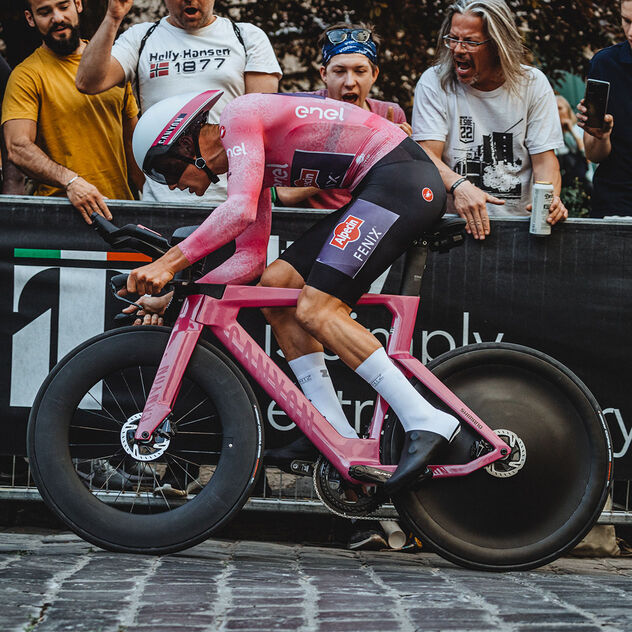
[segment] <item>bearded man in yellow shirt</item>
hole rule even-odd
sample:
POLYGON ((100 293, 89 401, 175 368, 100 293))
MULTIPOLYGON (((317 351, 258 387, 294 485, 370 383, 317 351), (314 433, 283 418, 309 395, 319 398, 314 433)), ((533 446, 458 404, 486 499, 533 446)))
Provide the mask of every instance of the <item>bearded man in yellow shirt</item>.
POLYGON ((115 87, 99 95, 91 96, 79 93, 75 86, 75 75, 87 42, 79 38, 79 14, 82 10, 82 0, 25 0, 25 17, 30 26, 38 29, 43 38, 42 46, 15 68, 9 78, 2 107, 2 124, 10 160, 37 182, 35 195, 66 196, 88 222, 92 211, 112 219, 105 199, 133 199, 128 182, 128 165, 134 177, 139 173, 132 158, 126 158, 126 146, 137 120, 138 109, 130 87, 115 87))

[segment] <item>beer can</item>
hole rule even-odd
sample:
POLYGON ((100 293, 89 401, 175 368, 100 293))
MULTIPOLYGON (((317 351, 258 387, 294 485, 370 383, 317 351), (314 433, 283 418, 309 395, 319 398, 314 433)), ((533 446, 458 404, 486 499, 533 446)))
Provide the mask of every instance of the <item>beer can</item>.
POLYGON ((529 232, 534 235, 545 236, 551 234, 551 225, 545 220, 547 220, 554 195, 554 188, 552 183, 546 182, 536 182, 533 187, 532 198, 532 209, 529 232))

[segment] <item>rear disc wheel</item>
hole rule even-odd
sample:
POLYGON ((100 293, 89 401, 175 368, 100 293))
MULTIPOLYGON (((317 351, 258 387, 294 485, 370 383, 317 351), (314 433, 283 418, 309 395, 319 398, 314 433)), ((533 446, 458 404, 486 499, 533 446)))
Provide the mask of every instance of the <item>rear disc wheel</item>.
MULTIPOLYGON (((552 561, 573 547, 596 522, 608 493, 612 459, 611 445, 605 420, 592 394, 570 370, 544 354, 518 345, 490 343, 459 349, 437 358, 428 367, 472 410, 513 448, 506 459, 464 477, 429 479, 415 491, 405 491, 393 499, 397 509, 408 524, 441 555, 460 565, 483 570, 526 570, 552 561)), ((461 431, 440 464, 468 462, 489 448, 471 428, 464 423, 461 431)), ((398 462, 404 432, 392 412, 386 427, 383 458, 386 463, 398 462)), ((426 396, 423 388, 418 382, 415 387, 426 396)))

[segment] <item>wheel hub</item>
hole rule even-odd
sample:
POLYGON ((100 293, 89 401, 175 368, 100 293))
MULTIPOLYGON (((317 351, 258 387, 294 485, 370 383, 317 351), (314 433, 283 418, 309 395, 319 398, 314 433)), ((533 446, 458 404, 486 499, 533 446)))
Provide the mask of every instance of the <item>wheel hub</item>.
POLYGON ((514 432, 504 429, 499 429, 494 431, 511 449, 510 453, 505 457, 485 467, 488 474, 498 478, 507 478, 515 476, 524 466, 526 462, 526 448, 524 443, 514 432))
POLYGON ((151 442, 145 443, 138 443, 135 438, 135 434, 138 427, 138 423, 142 417, 142 413, 137 413, 128 418, 127 422, 121 427, 120 438, 122 446, 126 453, 135 459, 142 462, 154 461, 160 458, 166 451, 170 444, 170 437, 165 434, 154 433, 154 438, 151 442))

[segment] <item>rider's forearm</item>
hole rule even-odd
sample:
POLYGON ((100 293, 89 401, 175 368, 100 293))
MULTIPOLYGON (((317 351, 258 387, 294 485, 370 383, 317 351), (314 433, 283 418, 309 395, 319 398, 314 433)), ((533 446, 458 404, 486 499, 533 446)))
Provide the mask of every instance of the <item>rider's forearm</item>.
POLYGON ((84 50, 78 69, 75 82, 77 89, 81 92, 89 94, 97 94, 113 87, 121 80, 116 76, 117 82, 109 70, 111 66, 111 52, 121 21, 106 15, 99 28, 84 50))
POLYGON ((295 206, 301 203, 307 199, 318 193, 320 189, 316 187, 276 187, 276 192, 279 200, 284 206, 289 207, 295 206))
POLYGON ((223 203, 188 237, 179 244, 179 248, 187 259, 189 263, 193 263, 237 238, 242 233, 254 222, 257 216, 257 202, 250 200, 246 197, 230 198, 223 203))
POLYGON ((174 274, 189 267, 190 263, 183 253, 179 246, 174 246, 159 259, 156 261, 161 263, 171 272, 174 274))
POLYGON ((600 163, 607 159, 611 152, 611 140, 609 135, 602 139, 599 139, 587 133, 584 136, 586 158, 591 162, 596 163, 600 163))

